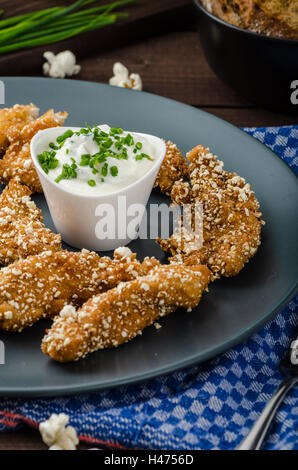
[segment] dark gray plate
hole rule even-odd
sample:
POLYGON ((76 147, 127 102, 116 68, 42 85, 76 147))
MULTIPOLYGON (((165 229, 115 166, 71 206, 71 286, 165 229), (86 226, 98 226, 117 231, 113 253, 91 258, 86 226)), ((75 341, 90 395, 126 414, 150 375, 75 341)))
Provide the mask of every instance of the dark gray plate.
MULTIPOLYGON (((41 353, 40 344, 45 329, 49 323, 44 321, 20 334, 1 334, 1 340, 5 343, 6 365, 0 365, 0 394, 8 396, 43 396, 67 394, 100 389, 143 380, 209 359, 238 343, 250 335, 282 309, 294 294, 297 286, 297 273, 298 192, 296 177, 283 161, 259 142, 232 125, 211 115, 180 103, 145 93, 126 90, 89 82, 32 78, 4 78, 6 89, 6 105, 33 102, 44 111, 50 107, 69 111, 68 125, 79 126, 87 122, 91 124, 106 123, 128 129, 157 135, 175 141, 185 152, 199 143, 208 146, 224 160, 227 169, 235 171, 246 178, 252 185, 260 201, 266 225, 263 231, 263 243, 257 255, 236 278, 223 279, 213 284, 197 309, 190 313, 181 310, 162 320, 163 329, 148 328, 142 336, 118 349, 99 352, 77 363, 68 365, 57 364, 41 353)), ((154 241, 134 241, 130 247, 141 256, 152 255, 164 260, 164 255, 154 241)), ((54 229, 43 196, 36 196, 35 201, 42 208, 47 226, 54 229)), ((167 200, 157 190, 152 193, 151 202, 167 200)))

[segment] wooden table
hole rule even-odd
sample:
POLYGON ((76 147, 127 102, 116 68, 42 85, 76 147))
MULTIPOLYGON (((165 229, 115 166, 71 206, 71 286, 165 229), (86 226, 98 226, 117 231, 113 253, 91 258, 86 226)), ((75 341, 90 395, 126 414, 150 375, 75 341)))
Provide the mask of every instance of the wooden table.
MULTIPOLYGON (((109 78, 112 74, 112 67, 115 61, 121 61, 133 72, 140 73, 146 91, 169 97, 200 108, 229 121, 237 126, 266 126, 283 125, 296 123, 294 116, 275 113, 259 108, 245 100, 218 79, 210 69, 204 57, 201 46, 194 28, 190 27, 189 29, 174 30, 149 38, 140 40, 133 43, 91 56, 80 60, 82 68, 79 78, 85 80, 107 83, 109 78)), ((38 432, 27 427, 15 433, 0 433, 0 450, 9 449, 45 449, 38 432)), ((23 0, 14 3, 14 7, 17 3, 23 4, 23 0)), ((9 4, 9 0, 4 0, 4 3, 9 4)), ((84 444, 81 448, 87 448, 84 444)), ((0 76, 5 72, 1 71, 0 76)))

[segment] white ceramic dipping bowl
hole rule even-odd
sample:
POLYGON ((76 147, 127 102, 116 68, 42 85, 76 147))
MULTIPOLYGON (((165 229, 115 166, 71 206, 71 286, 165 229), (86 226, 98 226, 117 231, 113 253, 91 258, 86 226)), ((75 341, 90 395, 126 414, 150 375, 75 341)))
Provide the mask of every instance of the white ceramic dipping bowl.
POLYGON ((32 138, 30 148, 33 161, 41 183, 53 221, 57 230, 61 234, 63 241, 73 247, 80 249, 84 248, 96 251, 106 251, 113 250, 120 246, 124 246, 137 237, 137 230, 127 234, 123 226, 119 227, 122 223, 123 217, 119 203, 120 196, 126 196, 126 208, 137 203, 145 208, 147 203, 160 167, 166 152, 165 142, 160 138, 146 134, 136 133, 151 140, 157 148, 157 154, 153 156, 155 160, 150 170, 137 181, 118 191, 110 194, 98 195, 81 194, 70 191, 50 178, 42 169, 37 158, 46 148, 45 144, 55 141, 57 137, 69 129, 73 131, 79 131, 80 127, 58 127, 40 131, 32 138), (115 228, 115 236, 105 238, 98 232, 98 227, 100 207, 107 207, 101 205, 108 205, 114 209, 111 214, 115 228), (123 238, 123 231, 127 235, 123 238), (117 237, 120 230, 121 236, 117 237))

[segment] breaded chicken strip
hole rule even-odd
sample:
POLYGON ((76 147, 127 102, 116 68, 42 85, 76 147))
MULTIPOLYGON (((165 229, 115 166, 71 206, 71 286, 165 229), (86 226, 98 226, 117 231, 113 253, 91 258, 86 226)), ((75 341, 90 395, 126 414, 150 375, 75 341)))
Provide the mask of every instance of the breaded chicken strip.
POLYGON ((80 306, 92 296, 116 286, 121 282, 133 279, 139 275, 147 274, 153 267, 159 264, 157 260, 146 258, 142 264, 136 260, 134 254, 124 257, 115 251, 115 260, 108 257, 102 258, 95 253, 84 249, 80 252, 70 252, 65 250, 58 252, 45 252, 39 255, 29 257, 0 270, 0 328, 10 331, 22 331, 25 327, 29 327, 42 318, 49 317, 59 313, 63 306, 70 304, 80 306))
POLYGON ((194 251, 188 241, 192 239, 190 235, 186 237, 184 232, 177 231, 167 240, 158 240, 158 242, 165 251, 169 251, 174 257, 173 262, 183 262, 189 265, 206 264, 216 276, 233 276, 238 274, 248 260, 256 253, 261 241, 262 214, 259 210, 259 204, 249 184, 241 177, 234 173, 229 173, 223 169, 223 163, 207 149, 200 145, 189 152, 187 156, 190 162, 190 176, 191 186, 179 185, 173 188, 172 196, 176 202, 189 202, 202 204, 203 214, 203 245, 201 249, 194 251))
POLYGON ((25 184, 34 192, 42 192, 42 190, 36 170, 34 168, 33 162, 30 153, 30 144, 32 137, 39 131, 48 128, 62 126, 67 116, 67 112, 59 113, 61 112, 55 113, 51 109, 37 119, 33 121, 21 126, 17 124, 10 127, 7 134, 9 142, 9 146, 0 162, 0 180, 6 185, 12 178, 17 177, 19 178, 20 182, 25 184))
POLYGON ((0 109, 0 156, 3 155, 9 144, 9 141, 7 135, 9 128, 17 124, 20 125, 24 125, 29 122, 37 118, 39 113, 39 109, 35 105, 31 103, 30 105, 21 105, 17 104, 10 108, 6 108, 0 109))
POLYGON ((166 154, 162 164, 159 171, 154 187, 159 186, 162 192, 168 195, 170 195, 173 184, 177 181, 188 177, 188 165, 186 161, 181 152, 173 142, 168 141, 166 144, 166 154))
POLYGON ((31 193, 30 189, 14 179, 10 181, 9 185, 4 189, 0 197, 0 265, 7 265, 17 260, 40 253, 47 250, 57 251, 61 249, 61 236, 52 232, 50 229, 44 227, 42 214, 30 197, 31 193))
POLYGON ((71 306, 66 306, 54 320, 52 327, 42 341, 42 351, 60 362, 74 361, 84 357, 88 354, 100 349, 115 347, 132 339, 159 318, 169 314, 182 306, 190 311, 199 304, 203 291, 207 288, 210 277, 210 272, 206 266, 189 267, 181 265, 165 265, 157 267, 146 276, 126 283, 121 283, 115 288, 105 293, 91 298, 82 308, 77 311, 71 306))

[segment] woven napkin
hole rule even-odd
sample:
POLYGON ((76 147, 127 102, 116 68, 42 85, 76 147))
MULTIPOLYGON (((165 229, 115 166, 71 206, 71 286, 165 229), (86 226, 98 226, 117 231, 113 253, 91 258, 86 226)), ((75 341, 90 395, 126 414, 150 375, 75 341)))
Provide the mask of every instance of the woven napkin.
MULTIPOLYGON (((211 361, 167 376, 160 377, 143 384, 122 387, 97 393, 83 394, 70 397, 43 399, 0 399, 0 431, 13 431, 25 424, 35 427, 53 413, 63 412, 69 414, 71 423, 77 430, 81 440, 98 444, 101 448, 105 447, 117 449, 175 449, 234 449, 247 433, 282 380, 277 366, 297 334, 298 320, 298 295, 276 318, 248 340, 211 361)), ((288 395, 280 407, 266 440, 265 449, 298 449, 298 389, 296 386, 288 395)), ((285 127, 247 128, 243 129, 268 146, 282 158, 298 173, 298 125, 285 127)))

